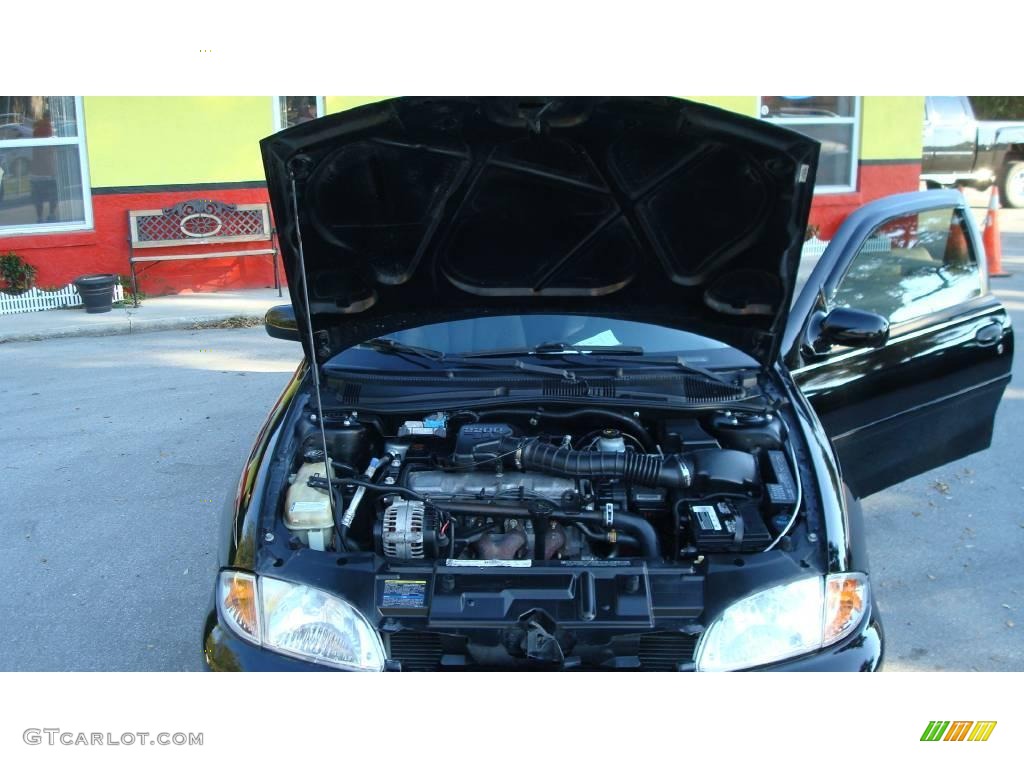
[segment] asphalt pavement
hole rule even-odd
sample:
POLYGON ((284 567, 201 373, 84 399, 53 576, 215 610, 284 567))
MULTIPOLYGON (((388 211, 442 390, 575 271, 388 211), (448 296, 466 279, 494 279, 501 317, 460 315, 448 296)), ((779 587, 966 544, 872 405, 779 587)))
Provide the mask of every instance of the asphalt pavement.
MULTIPOLYGON (((0 396, 8 408, 0 421, 0 521, 0 615, 5 633, 0 648, 0 670, 197 670, 201 668, 200 635, 215 575, 218 517, 224 498, 232 493, 249 446, 264 416, 299 360, 298 345, 268 338, 260 328, 220 330, 168 331, 115 337, 58 339, 0 345, 0 396)), ((1000 408, 992 448, 864 500, 873 580, 886 628, 889 670, 1024 670, 1024 567, 1024 478, 1018 462, 1024 442, 1024 383, 1013 382, 1000 408)), ((1021 329, 1024 322, 1024 211, 1003 211, 1004 266, 1014 275, 992 283, 1021 329)), ((1020 371, 1023 341, 1018 343, 1014 371, 1020 371)))

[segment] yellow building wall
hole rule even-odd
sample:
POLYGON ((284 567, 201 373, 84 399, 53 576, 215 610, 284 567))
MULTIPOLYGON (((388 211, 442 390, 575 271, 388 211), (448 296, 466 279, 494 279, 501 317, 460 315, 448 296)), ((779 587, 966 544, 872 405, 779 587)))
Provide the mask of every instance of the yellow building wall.
MULTIPOLYGON (((260 181, 264 176, 258 141, 273 132, 273 99, 269 96, 117 97, 84 97, 86 139, 92 187, 145 186, 260 181)), ((864 160, 913 159, 921 158, 924 97, 864 96, 861 101, 860 158, 864 160)), ((758 96, 688 96, 686 98, 753 117, 758 115, 758 96)), ((329 114, 387 98, 383 96, 325 96, 325 110, 329 114)))
POLYGON ((83 98, 87 149, 92 187, 240 182, 263 180, 264 174, 258 143, 273 131, 273 101, 270 96, 222 97, 218 96, 178 97, 161 96, 101 97, 83 98))
POLYGON ((922 155, 923 140, 924 96, 863 96, 862 101, 862 124, 860 148, 860 157, 865 160, 900 159, 919 161, 922 155))
POLYGON ((754 117, 758 115, 759 96, 683 96, 682 98, 716 107, 748 116, 754 117))
POLYGON ((356 107, 382 100, 388 98, 387 96, 325 96, 325 113, 332 114, 356 107))

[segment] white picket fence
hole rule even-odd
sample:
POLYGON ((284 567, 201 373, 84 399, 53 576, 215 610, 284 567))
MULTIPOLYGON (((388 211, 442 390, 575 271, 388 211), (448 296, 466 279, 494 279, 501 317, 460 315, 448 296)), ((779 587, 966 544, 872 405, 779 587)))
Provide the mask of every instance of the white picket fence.
MULTIPOLYGON (((45 291, 38 288, 33 288, 26 292, 18 295, 12 295, 0 291, 0 315, 4 315, 70 307, 82 306, 82 301, 73 283, 55 291, 45 291)), ((113 301, 120 301, 124 300, 124 292, 121 284, 115 284, 113 301)))

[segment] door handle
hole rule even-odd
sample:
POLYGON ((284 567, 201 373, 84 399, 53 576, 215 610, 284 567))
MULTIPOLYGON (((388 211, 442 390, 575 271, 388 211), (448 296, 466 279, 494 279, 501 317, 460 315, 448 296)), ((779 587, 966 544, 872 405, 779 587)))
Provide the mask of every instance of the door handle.
POLYGON ((999 341, 1002 336, 1002 324, 997 321, 988 324, 979 329, 975 335, 975 339, 980 346, 990 346, 999 341))

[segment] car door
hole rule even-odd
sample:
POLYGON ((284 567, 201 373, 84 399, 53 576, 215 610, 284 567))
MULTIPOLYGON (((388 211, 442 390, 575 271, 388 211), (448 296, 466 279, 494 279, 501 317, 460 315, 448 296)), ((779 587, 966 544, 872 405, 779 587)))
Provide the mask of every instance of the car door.
POLYGON ((854 212, 841 227, 810 274, 794 304, 783 343, 785 361, 793 377, 817 413, 836 450, 845 483, 861 498, 932 468, 989 447, 996 409, 1009 380, 1014 339, 1007 311, 990 292, 981 243, 974 221, 960 193, 947 190, 904 194, 878 200, 854 212))
POLYGON ((926 161, 922 173, 967 173, 973 170, 976 138, 976 124, 965 96, 933 96, 926 98, 926 107, 924 141, 926 161))

